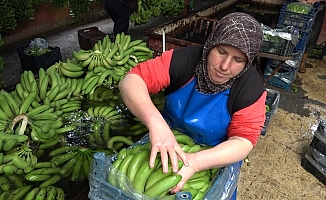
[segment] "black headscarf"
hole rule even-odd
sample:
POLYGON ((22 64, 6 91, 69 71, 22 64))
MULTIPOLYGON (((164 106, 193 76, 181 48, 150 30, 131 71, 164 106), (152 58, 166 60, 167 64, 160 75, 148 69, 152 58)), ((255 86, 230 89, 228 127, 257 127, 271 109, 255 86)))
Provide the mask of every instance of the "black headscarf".
POLYGON ((197 84, 196 86, 198 91, 203 93, 210 94, 218 92, 223 91, 230 88, 235 80, 241 76, 249 67, 253 61, 259 50, 262 42, 263 34, 260 24, 256 19, 246 13, 234 12, 223 17, 218 23, 216 27, 209 36, 206 41, 204 45, 202 57, 200 62, 196 67, 195 72, 197 79, 197 84), (243 70, 236 76, 232 78, 228 81, 222 84, 216 84, 211 81, 208 75, 207 66, 207 58, 208 54, 212 48, 221 44, 230 45, 239 49, 246 55, 247 59, 247 63, 243 70))

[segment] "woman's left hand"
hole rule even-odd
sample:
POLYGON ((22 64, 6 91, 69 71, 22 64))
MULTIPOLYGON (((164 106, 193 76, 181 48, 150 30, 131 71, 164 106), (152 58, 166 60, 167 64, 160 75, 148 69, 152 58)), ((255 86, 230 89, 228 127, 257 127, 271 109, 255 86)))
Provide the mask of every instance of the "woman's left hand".
MULTIPOLYGON (((195 173, 196 172, 194 166, 189 161, 189 166, 187 166, 183 165, 181 169, 176 173, 182 176, 182 177, 181 181, 173 188, 171 189, 171 193, 175 193, 181 191, 185 184, 195 173)), ((193 158, 195 157, 195 153, 191 153, 193 154, 186 154, 187 159, 188 161, 193 158)))

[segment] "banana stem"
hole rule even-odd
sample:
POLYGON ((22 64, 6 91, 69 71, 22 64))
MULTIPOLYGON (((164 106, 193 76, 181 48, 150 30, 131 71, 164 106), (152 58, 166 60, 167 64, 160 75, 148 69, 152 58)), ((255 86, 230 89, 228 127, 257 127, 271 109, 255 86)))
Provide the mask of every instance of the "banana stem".
POLYGON ((21 127, 19 131, 19 135, 24 135, 25 129, 26 131, 27 124, 29 124, 30 123, 27 115, 23 114, 21 114, 17 115, 13 120, 12 123, 11 130, 13 130, 15 126, 18 122, 22 120, 22 122, 21 127))

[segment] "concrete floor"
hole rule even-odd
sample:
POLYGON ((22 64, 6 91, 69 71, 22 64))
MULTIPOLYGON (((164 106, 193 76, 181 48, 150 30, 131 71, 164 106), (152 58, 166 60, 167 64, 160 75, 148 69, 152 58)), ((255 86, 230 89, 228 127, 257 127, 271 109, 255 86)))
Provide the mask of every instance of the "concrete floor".
MULTIPOLYGON (((244 165, 241 170, 238 192, 238 200, 259 199, 267 200, 272 199, 292 200, 293 199, 317 200, 326 199, 326 187, 311 174, 305 171, 301 164, 301 158, 306 153, 313 136, 315 130, 320 120, 326 120, 326 97, 325 93, 326 67, 326 61, 325 57, 323 61, 311 59, 308 61, 313 64, 313 68, 308 68, 306 74, 297 74, 296 79, 289 90, 286 90, 268 85, 266 87, 280 92, 280 100, 277 109, 270 122, 266 135, 260 137, 257 145, 249 156, 250 166, 244 165)), ((71 57, 71 51, 79 49, 77 30, 88 27, 97 26, 103 33, 112 33, 113 24, 111 19, 99 19, 93 22, 41 36, 52 46, 56 46, 60 47, 63 60, 71 57)), ((5 60, 5 67, 3 71, 4 76, 3 79, 5 88, 9 88, 15 85, 19 82, 19 76, 23 71, 18 56, 16 48, 26 43, 26 41, 22 41, 22 43, 4 50, 0 54, 5 60)), ((131 23, 130 34, 133 39, 144 39, 144 31, 173 19, 164 17, 157 17, 150 20, 147 24, 135 27, 131 23)), ((206 1, 196 1, 204 4, 206 1)))

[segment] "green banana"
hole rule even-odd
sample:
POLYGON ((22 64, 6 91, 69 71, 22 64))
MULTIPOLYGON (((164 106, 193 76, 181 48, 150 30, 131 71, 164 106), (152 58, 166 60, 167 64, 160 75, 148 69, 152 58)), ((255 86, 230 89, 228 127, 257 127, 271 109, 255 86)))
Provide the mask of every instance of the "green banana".
POLYGON ((31 185, 27 185, 20 187, 12 191, 8 197, 8 199, 13 200, 19 200, 23 199, 24 196, 31 190, 33 186, 31 185))
POLYGON ((143 149, 138 152, 140 153, 135 154, 135 157, 134 155, 132 160, 131 160, 127 170, 127 172, 126 174, 132 184, 133 182, 137 172, 144 163, 145 161, 149 159, 150 154, 150 150, 148 149, 143 149))
POLYGON ((25 200, 34 200, 35 199, 37 194, 39 193, 40 189, 39 187, 35 187, 31 189, 26 195, 24 199, 25 200))
POLYGON ((181 181, 182 176, 178 174, 173 174, 169 176, 168 176, 161 180, 160 180, 157 182, 152 186, 146 190, 145 190, 144 194, 150 197, 155 197, 159 196, 163 194, 165 195, 168 191, 170 189, 176 185, 181 181))
POLYGON ((51 178, 50 178, 45 181, 41 184, 40 185, 39 187, 41 188, 45 188, 56 183, 61 180, 62 177, 58 174, 53 175, 51 178))

